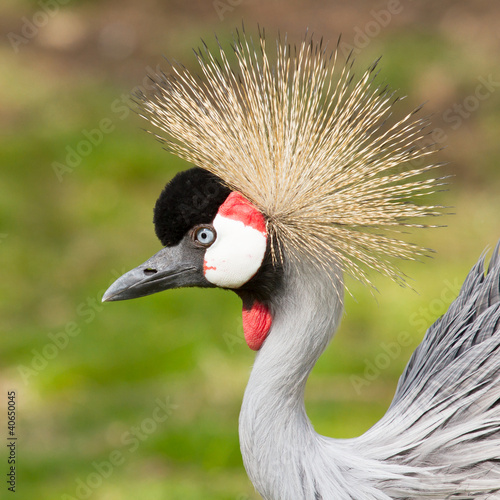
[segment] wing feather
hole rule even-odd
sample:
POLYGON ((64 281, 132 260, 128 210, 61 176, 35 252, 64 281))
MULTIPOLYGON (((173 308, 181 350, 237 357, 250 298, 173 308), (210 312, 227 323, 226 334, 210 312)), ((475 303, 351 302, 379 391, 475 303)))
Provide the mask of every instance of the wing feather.
POLYGON ((417 477, 428 493, 448 486, 451 493, 445 498, 498 498, 500 489, 500 241, 496 246, 486 275, 484 271, 484 254, 470 271, 456 299, 445 314, 430 327, 400 379, 392 404, 383 418, 363 435, 353 441, 366 457, 412 467, 412 477, 417 477), (470 496, 463 496, 466 487, 470 496))

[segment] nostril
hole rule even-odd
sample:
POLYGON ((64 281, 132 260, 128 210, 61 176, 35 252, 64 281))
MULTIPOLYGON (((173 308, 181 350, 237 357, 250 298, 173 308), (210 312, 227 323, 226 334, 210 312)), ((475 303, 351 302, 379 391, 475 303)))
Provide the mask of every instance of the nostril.
POLYGON ((157 270, 152 268, 146 268, 145 270, 144 268, 144 273, 146 276, 150 276, 156 274, 157 272, 157 270))

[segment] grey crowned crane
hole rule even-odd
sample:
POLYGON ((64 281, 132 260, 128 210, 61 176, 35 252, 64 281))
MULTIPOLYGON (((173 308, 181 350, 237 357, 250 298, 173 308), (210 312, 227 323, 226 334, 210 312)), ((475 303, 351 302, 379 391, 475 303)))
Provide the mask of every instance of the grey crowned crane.
POLYGON ((317 435, 306 414, 303 395, 309 374, 338 327, 343 310, 344 275, 350 275, 368 284, 370 268, 400 282, 402 278, 394 259, 416 259, 427 251, 393 234, 408 227, 424 227, 420 218, 441 214, 441 207, 416 203, 444 182, 427 174, 437 165, 427 161, 432 149, 426 139, 428 121, 411 113, 391 122, 393 104, 399 100, 387 89, 376 85, 375 63, 356 81, 349 61, 339 64, 338 50, 330 52, 308 37, 297 48, 280 39, 270 51, 261 33, 256 44, 245 33, 236 33, 233 48, 238 67, 232 70, 227 53, 221 47, 216 56, 205 47, 196 54, 203 75, 197 78, 181 65, 172 64, 169 74, 155 74, 153 93, 135 96, 142 115, 165 134, 160 138, 170 151, 198 166, 176 175, 162 191, 154 209, 155 230, 164 248, 143 264, 119 278, 105 293, 103 301, 125 300, 179 287, 219 287, 236 292, 242 299, 244 338, 257 354, 244 397, 239 424, 241 451, 248 475, 262 497, 269 500, 500 499, 500 261, 498 245, 485 274, 483 256, 471 270, 459 294, 446 313, 430 327, 400 379, 392 404, 382 419, 359 438, 337 439, 317 435))

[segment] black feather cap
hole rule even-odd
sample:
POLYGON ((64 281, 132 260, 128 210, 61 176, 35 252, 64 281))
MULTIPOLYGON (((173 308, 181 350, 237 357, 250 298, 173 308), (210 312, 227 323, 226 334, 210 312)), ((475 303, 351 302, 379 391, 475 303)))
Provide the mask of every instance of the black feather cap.
POLYGON ((164 246, 173 246, 179 243, 189 230, 196 225, 212 223, 219 208, 231 192, 217 176, 199 167, 195 167, 188 170, 178 173, 164 188, 155 204, 153 221, 155 226, 156 235, 164 246))

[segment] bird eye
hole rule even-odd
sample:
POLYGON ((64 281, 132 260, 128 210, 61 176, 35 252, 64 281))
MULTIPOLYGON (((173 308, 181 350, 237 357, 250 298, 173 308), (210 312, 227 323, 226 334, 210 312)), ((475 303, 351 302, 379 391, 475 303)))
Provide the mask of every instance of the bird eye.
POLYGON ((194 236, 195 241, 206 247, 210 246, 215 240, 216 236, 215 230, 210 227, 205 226, 199 228, 195 231, 194 236))

